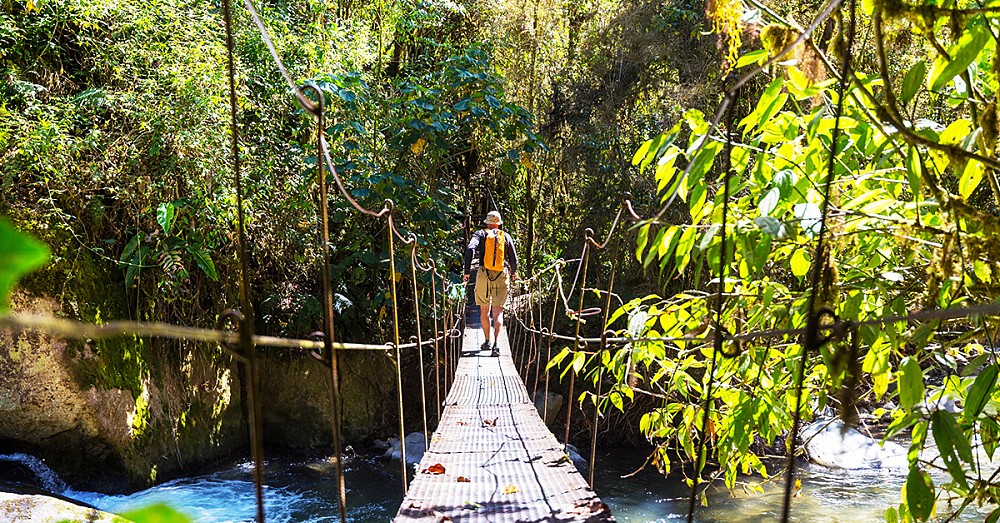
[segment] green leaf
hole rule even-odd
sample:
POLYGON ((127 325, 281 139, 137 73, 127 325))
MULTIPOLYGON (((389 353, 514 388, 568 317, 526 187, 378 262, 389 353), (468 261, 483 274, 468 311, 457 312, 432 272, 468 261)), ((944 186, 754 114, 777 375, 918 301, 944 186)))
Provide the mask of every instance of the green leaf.
POLYGON ((753 64, 759 64, 766 60, 768 56, 768 51, 761 49, 749 52, 739 58, 736 63, 735 68, 738 69, 753 64))
POLYGON ((959 459, 967 460, 973 468, 971 450, 969 441, 960 430, 954 417, 949 411, 937 410, 931 415, 931 427, 935 442, 942 458, 953 480, 967 490, 968 486, 965 474, 959 459))
POLYGON ((466 98, 453 105, 453 109, 457 111, 464 111, 468 110, 471 104, 471 100, 468 98, 466 98))
POLYGON ((0 314, 5 313, 9 308, 9 297, 13 287, 22 275, 40 267, 49 260, 49 250, 47 246, 30 236, 19 231, 2 218, 0 218, 0 314))
POLYGON ((650 228, 650 224, 644 224, 639 230, 637 237, 637 245, 635 253, 636 253, 637 261, 641 262, 643 257, 643 253, 645 250, 648 243, 648 237, 650 228))
POLYGON ((916 147, 910 147, 907 154, 906 167, 906 172, 907 180, 909 184, 911 193, 914 195, 915 199, 920 200, 922 185, 922 178, 921 174, 922 166, 922 161, 916 147))
POLYGON ((970 388, 965 402, 964 411, 964 415, 968 421, 978 416, 988 402, 996 386, 998 375, 998 364, 993 364, 984 368, 979 374, 970 388))
POLYGON ((133 255, 135 251, 139 244, 142 234, 143 233, 138 233, 133 236, 131 240, 128 242, 119 259, 119 264, 126 264, 133 255))
POLYGON ((760 215, 764 217, 769 217, 779 202, 780 196, 780 188, 774 187, 768 191, 760 201, 759 208, 760 215))
POLYGON ((933 511, 935 500, 933 483, 930 477, 927 473, 922 471, 914 465, 910 470, 905 485, 905 498, 911 514, 919 521, 927 521, 933 511))
POLYGON ((762 231, 775 238, 782 239, 786 238, 788 235, 787 228, 784 223, 775 218, 768 216, 760 216, 754 219, 754 222, 762 231))
POLYGON ((145 260, 145 257, 149 250, 148 246, 142 246, 134 255, 132 259, 128 263, 126 271, 126 287, 131 287, 135 279, 140 271, 145 260))
POLYGON ((173 203, 160 203, 157 208, 156 217, 157 223, 161 225, 165 235, 168 235, 175 216, 175 207, 173 203))
POLYGON ((927 80, 929 89, 934 92, 938 92, 956 76, 964 72, 974 61, 990 37, 989 33, 979 24, 971 24, 962 33, 958 41, 948 50, 952 60, 946 63, 940 58, 935 63, 927 80))
POLYGON ((913 410, 914 406, 923 401, 924 387, 923 372, 917 360, 912 357, 906 357, 901 362, 899 366, 899 373, 900 371, 898 390, 900 403, 906 410, 913 410))
POLYGON ((996 508, 985 518, 984 523, 996 523, 1000 522, 1000 508, 996 508))
POLYGON ((177 511, 167 505, 160 503, 122 514, 123 517, 136 523, 193 523, 191 519, 177 511))
POLYGON ((916 94, 923 82, 926 72, 927 67, 925 62, 921 60, 914 64, 904 77, 900 96, 900 100, 904 103, 910 102, 916 94))
POLYGON ((968 199, 979 185, 984 175, 984 168, 983 164, 975 160, 969 160, 959 180, 959 192, 963 198, 968 199))
POLYGON ((218 275, 214 264, 210 256, 203 248, 188 246, 187 248, 188 252, 192 255, 196 263, 209 278, 215 281, 218 281, 218 275))

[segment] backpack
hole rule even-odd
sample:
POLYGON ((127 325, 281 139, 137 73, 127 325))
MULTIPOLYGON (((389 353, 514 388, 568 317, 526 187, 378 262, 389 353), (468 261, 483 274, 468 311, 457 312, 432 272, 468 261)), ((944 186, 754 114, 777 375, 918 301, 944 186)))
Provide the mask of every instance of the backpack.
POLYGON ((483 261, 483 267, 489 270, 496 271, 502 271, 504 267, 504 262, 505 246, 506 242, 504 233, 498 229, 486 229, 486 234, 483 261))

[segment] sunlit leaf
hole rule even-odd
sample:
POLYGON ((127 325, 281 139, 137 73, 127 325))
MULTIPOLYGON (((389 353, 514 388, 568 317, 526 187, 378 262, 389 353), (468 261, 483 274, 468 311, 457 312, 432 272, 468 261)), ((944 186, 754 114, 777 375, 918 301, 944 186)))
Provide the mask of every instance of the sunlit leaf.
POLYGON ((965 403, 964 414, 968 420, 977 417, 983 410, 994 391, 996 387, 998 376, 998 364, 993 364, 984 368, 978 375, 970 388, 965 403))
POLYGON ((192 523, 191 519, 167 505, 160 503, 122 514, 123 517, 135 523, 192 523))
POLYGON ((174 203, 160 203, 157 208, 156 217, 156 221, 162 228, 165 235, 169 235, 175 214, 175 208, 174 203))
POLYGON ((899 366, 899 387, 898 394, 901 405, 908 410, 912 410, 915 405, 923 401, 924 387, 923 372, 917 360, 912 357, 906 357, 901 362, 899 366))
POLYGON ((926 72, 926 63, 921 60, 914 64, 905 76, 902 85, 899 98, 904 103, 909 103, 916 94, 923 82, 926 72))
POLYGON ((49 250, 47 246, 28 235, 17 230, 4 219, 0 217, 0 313, 5 313, 9 308, 9 298, 13 287, 22 275, 40 267, 49 260, 49 250))
POLYGON ((962 73, 971 65, 990 38, 990 33, 979 24, 970 24, 955 43, 948 49, 951 60, 946 62, 942 57, 935 62, 927 78, 928 88, 934 92, 938 92, 956 76, 962 73))
POLYGON ((984 167, 981 162, 974 160, 969 160, 959 180, 959 193, 963 198, 968 199, 973 193, 979 185, 983 178, 984 174, 984 167))

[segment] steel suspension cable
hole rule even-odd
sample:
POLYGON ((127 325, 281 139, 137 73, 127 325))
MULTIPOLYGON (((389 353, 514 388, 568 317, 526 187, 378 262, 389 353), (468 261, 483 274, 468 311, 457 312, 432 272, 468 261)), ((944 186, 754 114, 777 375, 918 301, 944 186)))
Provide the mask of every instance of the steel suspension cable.
POLYGON ((602 321, 602 339, 600 347, 596 357, 597 372, 596 389, 594 405, 594 414, 592 422, 592 433, 590 458, 589 483, 592 489, 594 488, 594 477, 596 465, 596 449, 600 409, 600 400, 602 392, 603 366, 603 355, 607 348, 607 325, 610 309, 611 301, 616 273, 616 266, 614 258, 612 258, 610 283, 607 293, 604 313, 602 321))
POLYGON ((243 312, 238 314, 239 324, 239 352, 247 374, 247 394, 250 405, 249 411, 250 441, 254 463, 253 471, 256 503, 256 516, 258 523, 264 523, 265 519, 263 488, 264 479, 261 410, 258 397, 259 387, 258 371, 253 340, 253 311, 249 298, 248 257, 246 243, 243 191, 240 168, 239 139, 239 130, 237 109, 232 11, 229 0, 223 0, 223 13, 227 54, 227 66, 229 90, 232 169, 235 184, 237 204, 237 233, 240 274, 239 284, 240 306, 243 312))
POLYGON ((828 248, 825 242, 827 231, 827 221, 832 183, 834 179, 838 144, 841 132, 841 118, 844 107, 844 97, 852 70, 853 48, 856 26, 856 0, 850 0, 849 13, 849 21, 845 36, 841 79, 838 86, 838 95, 834 125, 831 136, 831 141, 819 228, 810 280, 812 287, 808 304, 808 317, 805 338, 805 345, 801 348, 795 390, 794 414, 792 430, 789 436, 790 444, 786 445, 788 453, 788 462, 786 470, 781 522, 785 523, 789 521, 795 469, 796 444, 801 422, 801 408, 806 367, 810 353, 818 353, 821 343, 819 334, 821 315, 816 306, 828 248))
POLYGON ((728 229, 728 211, 730 196, 730 184, 733 174, 731 161, 732 141, 735 123, 735 106, 739 92, 738 88, 726 97, 729 101, 727 113, 725 167, 724 165, 721 225, 721 240, 718 273, 719 280, 714 311, 715 319, 715 329, 711 365, 707 371, 701 433, 692 482, 687 517, 687 523, 693 523, 699 484, 706 459, 706 451, 708 436, 708 427, 714 401, 713 394, 714 376, 718 363, 719 355, 723 352, 724 330, 722 316, 724 305, 726 281, 728 274, 727 251, 728 229))
POLYGON ((393 317, 394 344, 396 361, 397 393, 397 403, 399 420, 401 476, 403 496, 407 495, 408 485, 405 440, 405 428, 403 394, 403 385, 401 372, 402 360, 399 347, 400 341, 396 281, 396 274, 394 250, 394 232, 391 223, 393 218, 392 211, 393 204, 391 200, 386 200, 386 209, 389 209, 388 216, 389 225, 387 233, 388 238, 389 258, 390 265, 389 269, 393 317))
MULTIPOLYGON (((581 266, 582 270, 581 288, 579 302, 579 310, 582 311, 584 302, 588 267, 590 252, 590 244, 586 239, 592 238, 593 232, 590 228, 585 230, 585 239, 582 254, 583 261, 581 266)), ((570 379, 569 390, 567 398, 567 416, 564 435, 564 451, 568 452, 569 437, 574 401, 574 390, 576 375, 576 370, 570 369, 570 379)), ((573 350, 574 352, 583 348, 581 345, 580 334, 582 319, 583 314, 577 314, 573 350)))
POLYGON ((435 276, 437 275, 437 270, 432 259, 430 261, 433 269, 431 273, 431 285, 433 309, 433 313, 435 335, 434 348, 435 370, 435 378, 437 425, 440 425, 441 417, 441 402, 440 363, 440 358, 438 341, 439 329, 438 306, 437 301, 435 276))
MULTIPOLYGON (((558 291, 554 295, 554 300, 550 322, 547 346, 545 384, 543 404, 543 422, 547 423, 548 403, 549 391, 549 366, 548 364, 551 360, 551 351, 554 334, 554 324, 560 296, 558 291)), ((560 272, 558 268, 554 274, 553 278, 557 287, 561 284, 560 272)))
POLYGON ((424 356, 422 346, 422 340, 420 316, 419 297, 417 281, 417 257, 416 255, 417 243, 414 235, 411 250, 411 275, 413 282, 413 289, 417 342, 420 347, 419 352, 419 364, 421 395, 421 402, 423 421, 424 449, 429 448, 428 424, 427 419, 427 408, 426 404, 427 400, 425 382, 424 356))
MULTIPOLYGON (((321 276, 323 280, 324 340, 324 363, 329 365, 331 376, 331 400, 333 423, 333 442, 336 462, 335 467, 340 523, 346 523, 346 484, 343 472, 340 391, 338 364, 339 355, 333 350, 332 343, 335 335, 333 297, 330 269, 330 237, 328 209, 328 192, 323 163, 317 161, 317 173, 320 195, 322 258, 321 276)), ((323 137, 325 130, 324 112, 325 106, 323 93, 317 85, 311 83, 306 86, 315 92, 317 98, 315 115, 317 122, 317 154, 319 158, 324 145, 323 137)))

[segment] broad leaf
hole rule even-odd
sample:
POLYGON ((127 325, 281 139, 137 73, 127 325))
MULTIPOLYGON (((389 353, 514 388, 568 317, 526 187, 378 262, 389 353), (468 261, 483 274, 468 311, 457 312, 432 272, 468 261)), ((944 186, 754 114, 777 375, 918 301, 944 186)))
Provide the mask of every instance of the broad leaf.
POLYGON ((160 203, 157 208, 156 217, 157 222, 162 228, 165 235, 169 235, 175 214, 175 208, 174 203, 160 203))
POLYGON ((970 24, 957 41, 949 50, 951 61, 946 63, 943 59, 937 60, 927 79, 929 89, 935 92, 939 91, 956 76, 964 72, 971 65, 990 38, 990 34, 979 24, 970 24))
POLYGON ((921 60, 916 63, 907 73, 903 81, 900 96, 900 100, 904 103, 910 102, 916 94, 923 82, 926 72, 926 63, 921 60))
POLYGON ((913 410, 914 406, 923 401, 924 389, 923 371, 915 358, 911 357, 905 357, 899 365, 899 373, 900 371, 898 390, 899 398, 901 405, 908 410, 913 410))
POLYGON ((905 484, 905 498, 911 514, 919 521, 927 521, 933 511, 935 500, 933 483, 929 475, 915 466, 911 468, 905 484))
POLYGON ((968 199, 973 193, 979 185, 983 178, 984 172, 984 168, 983 164, 975 160, 969 160, 959 180, 959 192, 963 198, 968 199))
POLYGON ((959 428, 952 414, 948 411, 936 410, 931 417, 931 427, 935 442, 942 458, 952 478, 965 489, 969 489, 966 478, 960 459, 969 463, 974 468, 969 441, 959 428))
POLYGON ((215 281, 218 281, 218 275, 214 264, 209 254, 203 248, 188 246, 187 248, 188 252, 192 255, 196 263, 209 278, 215 281))
POLYGON ((46 245, 16 229, 0 217, 0 314, 5 313, 9 308, 9 298, 11 290, 21 276, 44 265, 49 260, 49 250, 46 245))
POLYGON ((979 374, 970 388, 965 402, 964 413, 966 419, 970 420, 978 416, 988 402, 996 386, 998 375, 998 368, 997 364, 992 364, 983 369, 979 374))

